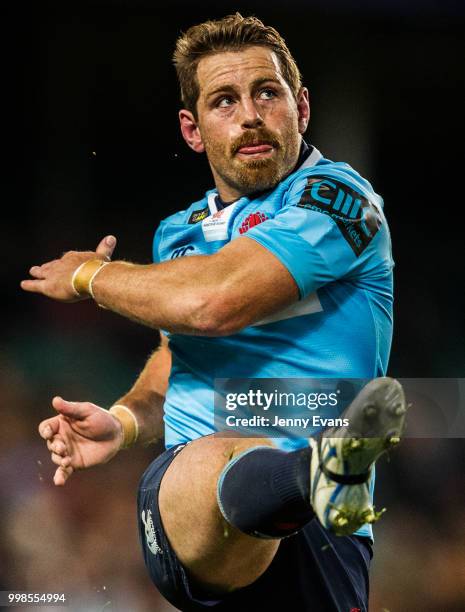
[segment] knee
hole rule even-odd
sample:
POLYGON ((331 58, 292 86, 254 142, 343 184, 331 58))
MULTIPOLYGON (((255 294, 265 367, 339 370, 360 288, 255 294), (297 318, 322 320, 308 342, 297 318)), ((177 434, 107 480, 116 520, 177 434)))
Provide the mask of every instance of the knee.
POLYGON ((221 468, 232 459, 250 448, 258 446, 268 446, 274 448, 276 447, 273 441, 268 438, 257 438, 241 437, 224 433, 219 433, 196 440, 194 443, 205 444, 206 449, 210 447, 221 459, 222 464, 221 468))
POLYGON ((221 516, 217 503, 217 485, 220 474, 231 459, 253 446, 275 446, 269 439, 261 438, 241 438, 222 435, 212 435, 200 438, 188 444, 178 453, 165 473, 161 482, 159 497, 159 503, 163 518, 169 523, 182 521, 181 517, 187 514, 198 515, 202 523, 219 525, 221 516))
POLYGON ((273 442, 267 438, 244 438, 234 437, 222 434, 215 434, 200 438, 189 443, 180 451, 171 464, 163 478, 161 487, 164 497, 168 496, 174 500, 178 497, 184 495, 186 488, 191 489, 198 483, 202 483, 203 494, 208 496, 209 491, 216 493, 216 485, 218 477, 226 464, 237 455, 254 446, 275 446, 273 442))

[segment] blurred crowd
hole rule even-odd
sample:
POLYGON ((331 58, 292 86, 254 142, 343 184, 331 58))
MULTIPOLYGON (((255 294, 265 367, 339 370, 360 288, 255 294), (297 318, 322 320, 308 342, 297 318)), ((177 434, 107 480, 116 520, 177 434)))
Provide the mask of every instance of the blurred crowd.
POLYGON ((3 347, 0 362, 0 390, 3 399, 2 426, 0 433, 0 549, 3 561, 0 565, 0 590, 65 593, 70 603, 69 610, 74 612, 128 611, 139 612, 172 610, 157 593, 146 574, 138 543, 135 499, 138 481, 148 463, 160 450, 156 447, 122 452, 109 464, 89 471, 74 474, 63 488, 55 487, 52 481, 54 468, 45 444, 37 433, 37 425, 42 419, 52 415, 51 398, 58 393, 70 399, 91 401, 107 407, 130 383, 124 363, 115 358, 116 348, 109 343, 102 349, 102 337, 90 334, 76 343, 73 339, 49 337, 49 344, 45 345, 40 335, 18 333, 16 344, 3 347))

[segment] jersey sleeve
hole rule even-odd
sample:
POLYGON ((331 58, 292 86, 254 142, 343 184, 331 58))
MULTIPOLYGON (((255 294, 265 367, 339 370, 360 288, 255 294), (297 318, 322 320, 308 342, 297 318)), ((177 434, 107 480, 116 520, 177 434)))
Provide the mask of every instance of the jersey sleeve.
POLYGON ((380 197, 373 193, 371 198, 355 189, 351 183, 323 175, 312 175, 298 178, 288 190, 283 206, 275 217, 253 227, 247 233, 247 237, 254 239, 271 252, 283 263, 295 280, 302 298, 326 284, 339 279, 383 275, 392 270, 392 263, 389 231, 379 202, 374 201, 380 197))

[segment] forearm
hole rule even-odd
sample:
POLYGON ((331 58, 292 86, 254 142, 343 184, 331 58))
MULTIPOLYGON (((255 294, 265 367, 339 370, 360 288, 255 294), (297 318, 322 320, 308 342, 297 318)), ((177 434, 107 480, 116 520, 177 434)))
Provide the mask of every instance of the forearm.
POLYGON ((116 261, 104 267, 93 282, 93 291, 96 301, 101 305, 121 315, 148 326, 177 333, 207 335, 211 326, 210 315, 215 295, 221 292, 221 286, 215 285, 214 279, 209 280, 204 272, 210 258, 206 256, 185 258, 182 262, 169 262, 160 264, 140 265, 116 261))
POLYGON ((163 329, 176 333, 207 336, 221 336, 236 333, 245 327, 289 305, 299 298, 296 285, 286 268, 267 250, 251 240, 241 238, 233 241, 214 255, 185 257, 158 264, 138 265, 121 262, 113 262, 105 266, 96 276, 92 286, 95 300, 104 307, 149 326, 163 329))
POLYGON ((166 337, 162 335, 161 346, 153 353, 130 391, 113 403, 123 405, 131 410, 137 420, 139 432, 137 445, 147 445, 162 440, 164 435, 163 408, 171 365, 171 356, 166 337))

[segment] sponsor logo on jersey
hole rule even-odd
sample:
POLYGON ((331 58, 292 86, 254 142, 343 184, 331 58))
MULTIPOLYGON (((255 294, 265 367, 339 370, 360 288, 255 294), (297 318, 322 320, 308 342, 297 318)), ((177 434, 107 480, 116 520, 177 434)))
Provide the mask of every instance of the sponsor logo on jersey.
POLYGON ((194 251, 195 247, 191 245, 187 245, 178 248, 174 250, 171 256, 171 260, 176 258, 186 256, 187 252, 194 251))
POLYGON ((230 223, 237 203, 232 203, 225 208, 218 211, 209 216, 202 221, 202 229, 205 240, 208 242, 228 240, 230 223))
POLYGON ((209 208, 207 205, 205 208, 192 212, 189 218, 188 223, 189 224, 195 224, 202 221, 207 217, 208 217, 210 213, 209 208))
POLYGON ((296 206, 329 215, 333 219, 357 257, 363 252, 381 227, 381 216, 377 207, 361 194, 338 180, 322 176, 313 176, 308 178, 306 186, 296 206))
POLYGON ((252 213, 246 217, 239 228, 239 233, 242 234, 246 233, 249 229, 263 222, 269 218, 263 213, 258 211, 253 213, 252 213))
POLYGON ((150 551, 155 555, 163 552, 158 544, 157 539, 157 535, 154 527, 151 510, 148 509, 147 511, 143 510, 141 514, 141 518, 144 525, 145 530, 145 534, 147 545, 150 551))

